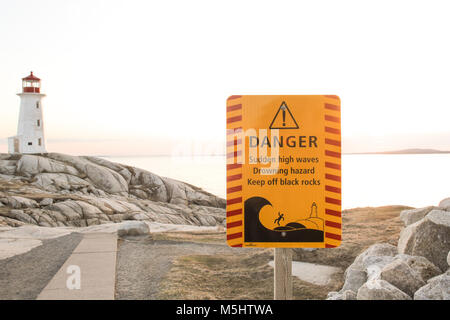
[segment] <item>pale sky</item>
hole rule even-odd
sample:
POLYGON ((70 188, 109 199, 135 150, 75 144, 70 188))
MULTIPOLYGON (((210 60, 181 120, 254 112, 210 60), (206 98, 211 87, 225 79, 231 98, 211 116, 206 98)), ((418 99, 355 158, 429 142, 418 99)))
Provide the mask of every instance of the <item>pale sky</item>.
POLYGON ((341 97, 344 152, 377 151, 420 147, 450 150, 450 46, 449 35, 450 25, 448 1, 203 1, 57 1, 0 1, 0 152, 8 151, 5 138, 16 134, 21 79, 32 71, 43 80, 42 91, 48 95, 43 102, 48 151, 76 154, 118 155, 169 154, 176 148, 183 146, 195 153, 221 153, 224 149, 225 123, 225 99, 232 94, 336 94, 341 97))

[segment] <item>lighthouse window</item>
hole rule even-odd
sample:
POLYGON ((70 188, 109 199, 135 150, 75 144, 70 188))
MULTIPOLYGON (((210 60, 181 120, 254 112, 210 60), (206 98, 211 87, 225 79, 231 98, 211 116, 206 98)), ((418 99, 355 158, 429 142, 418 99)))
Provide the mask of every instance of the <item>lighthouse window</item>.
POLYGON ((38 140, 38 145, 41 146, 42 145, 42 141, 40 137, 38 140))
POLYGON ((28 146, 31 146, 32 144, 32 142, 28 142, 28 146))
POLYGON ((37 126, 40 127, 40 120, 37 120, 37 126))
POLYGON ((40 106, 40 104, 38 100, 36 103, 36 108, 39 108, 40 106))

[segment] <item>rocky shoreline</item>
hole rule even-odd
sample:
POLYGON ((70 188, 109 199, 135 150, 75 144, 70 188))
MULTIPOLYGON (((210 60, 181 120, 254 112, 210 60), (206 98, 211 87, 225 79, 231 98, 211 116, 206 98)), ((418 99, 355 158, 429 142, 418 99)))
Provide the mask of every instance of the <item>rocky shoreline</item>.
POLYGON ((376 243, 358 255, 354 261, 346 270, 344 274, 345 280, 343 287, 339 292, 330 292, 327 299, 334 300, 450 300, 450 197, 441 201, 437 207, 433 206, 422 208, 401 211, 400 217, 405 226, 401 232, 397 246, 386 243, 376 243))
POLYGON ((225 224, 225 213, 226 201, 199 188, 176 180, 159 176, 145 170, 115 163, 95 157, 81 157, 55 153, 44 154, 0 154, 0 226, 16 227, 29 224, 47 227, 82 227, 128 220, 134 220, 172 224, 203 226, 218 226, 225 224))

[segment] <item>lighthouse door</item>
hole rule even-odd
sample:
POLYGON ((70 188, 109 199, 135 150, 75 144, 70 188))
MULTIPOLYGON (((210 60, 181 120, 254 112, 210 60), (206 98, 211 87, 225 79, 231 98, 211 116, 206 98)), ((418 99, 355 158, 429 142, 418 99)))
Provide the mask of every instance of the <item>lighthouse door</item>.
POLYGON ((14 153, 19 153, 19 140, 18 138, 14 138, 14 153))

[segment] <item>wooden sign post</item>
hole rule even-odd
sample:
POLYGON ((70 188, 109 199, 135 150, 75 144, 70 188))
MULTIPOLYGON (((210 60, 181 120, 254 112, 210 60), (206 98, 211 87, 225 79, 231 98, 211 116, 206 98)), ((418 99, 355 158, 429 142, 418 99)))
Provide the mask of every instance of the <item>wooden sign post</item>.
POLYGON ((291 300, 293 287, 292 286, 292 249, 288 248, 274 248, 274 300, 291 300))
POLYGON ((333 95, 266 95, 247 95, 243 96, 230 96, 227 101, 227 243, 233 247, 256 247, 275 248, 275 299, 288 299, 292 297, 291 266, 292 252, 289 248, 330 248, 338 246, 341 241, 341 159, 340 98, 333 95))

